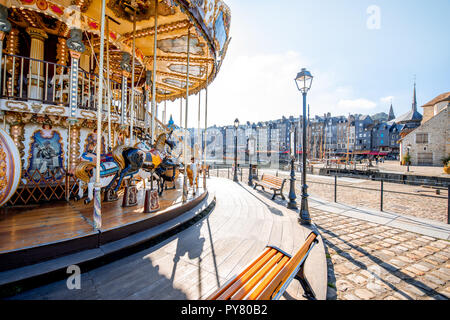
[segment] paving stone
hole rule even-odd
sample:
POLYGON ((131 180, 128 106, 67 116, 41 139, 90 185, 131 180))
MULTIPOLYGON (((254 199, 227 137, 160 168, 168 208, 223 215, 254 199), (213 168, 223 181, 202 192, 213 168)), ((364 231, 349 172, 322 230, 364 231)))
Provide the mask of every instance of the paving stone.
POLYGON ((395 259, 393 259, 389 261, 390 264, 396 267, 401 268, 407 265, 405 262, 395 259))
POLYGON ((360 298, 364 300, 369 300, 374 298, 376 296, 372 292, 366 289, 358 289, 354 291, 354 294, 360 298))
POLYGON ((367 283, 367 278, 364 277, 360 275, 351 274, 347 276, 347 280, 348 279, 352 281, 358 285, 363 285, 367 283))
POLYGON ((348 281, 340 279, 336 281, 336 289, 340 291, 340 292, 344 292, 351 288, 353 288, 353 285, 348 281))
POLYGON ((334 267, 335 273, 343 274, 341 275, 347 275, 351 273, 352 271, 347 268, 343 265, 337 265, 334 267))
POLYGON ((399 278, 391 274, 387 276, 386 277, 385 279, 388 283, 393 284, 399 284, 402 280, 399 278))
POLYGON ((424 292, 415 286, 410 284, 407 284, 404 288, 407 292, 411 293, 416 296, 424 296, 425 294, 424 292))
POLYGON ((346 300, 361 300, 361 299, 354 295, 350 294, 345 294, 343 298, 346 300))
POLYGON ((395 239, 388 238, 384 240, 386 242, 390 244, 395 245, 399 244, 399 241, 393 240, 395 239))

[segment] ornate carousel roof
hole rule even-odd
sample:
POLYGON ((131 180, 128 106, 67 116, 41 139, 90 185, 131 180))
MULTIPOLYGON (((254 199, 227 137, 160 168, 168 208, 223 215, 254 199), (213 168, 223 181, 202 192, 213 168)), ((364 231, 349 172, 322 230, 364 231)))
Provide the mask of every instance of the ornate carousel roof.
MULTIPOLYGON (((229 8, 222 0, 157 0, 157 46, 156 99, 159 103, 164 100, 174 100, 180 97, 185 97, 186 87, 188 32, 190 37, 189 89, 189 94, 194 94, 207 86, 215 77, 225 56, 230 39, 229 35, 231 15, 229 8)), ((136 16, 135 49, 135 81, 139 87, 145 84, 145 70, 153 70, 155 11, 155 0, 106 0, 106 13, 109 31, 107 35, 110 45, 110 69, 112 78, 120 79, 122 72, 120 66, 123 51, 132 54, 133 30, 133 20, 136 16)), ((37 27, 41 26, 45 31, 67 38, 70 36, 70 29, 77 28, 83 30, 83 41, 87 48, 91 47, 98 55, 100 39, 101 19, 101 0, 10 0, 8 6, 12 11, 11 17, 15 23, 37 27)))

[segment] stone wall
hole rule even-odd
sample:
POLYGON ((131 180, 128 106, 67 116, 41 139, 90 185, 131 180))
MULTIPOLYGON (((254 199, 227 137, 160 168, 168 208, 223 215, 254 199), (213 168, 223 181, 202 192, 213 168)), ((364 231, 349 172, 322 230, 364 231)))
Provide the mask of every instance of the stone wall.
POLYGON ((411 144, 411 149, 410 153, 412 165, 419 165, 419 154, 432 153, 432 166, 443 166, 441 159, 450 154, 450 132, 449 123, 450 113, 448 105, 445 109, 413 131, 404 138, 402 142, 402 157, 407 153, 407 146, 411 144), (428 143, 416 143, 417 134, 428 133, 428 143))

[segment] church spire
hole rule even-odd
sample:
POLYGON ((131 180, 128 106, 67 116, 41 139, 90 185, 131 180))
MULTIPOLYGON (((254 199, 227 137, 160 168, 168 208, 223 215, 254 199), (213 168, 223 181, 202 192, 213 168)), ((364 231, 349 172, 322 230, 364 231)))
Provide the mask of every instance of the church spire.
POLYGON ((416 90, 416 81, 414 81, 414 91, 413 95, 412 110, 413 112, 417 112, 417 105, 416 90))
POLYGON ((389 112, 388 121, 390 121, 395 119, 395 116, 393 108, 392 102, 391 100, 391 104, 389 112))

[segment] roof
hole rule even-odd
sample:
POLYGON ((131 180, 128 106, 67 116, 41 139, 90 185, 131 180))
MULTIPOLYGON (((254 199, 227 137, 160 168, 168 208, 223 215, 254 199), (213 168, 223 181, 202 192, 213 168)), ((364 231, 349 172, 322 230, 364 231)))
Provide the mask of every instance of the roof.
POLYGON ((422 121, 422 116, 419 112, 412 110, 400 116, 393 121, 396 123, 401 123, 414 122, 418 122, 422 121))
POLYGON ((430 101, 421 107, 424 107, 433 106, 437 104, 445 101, 449 101, 450 103, 450 92, 448 92, 440 95, 430 101))

